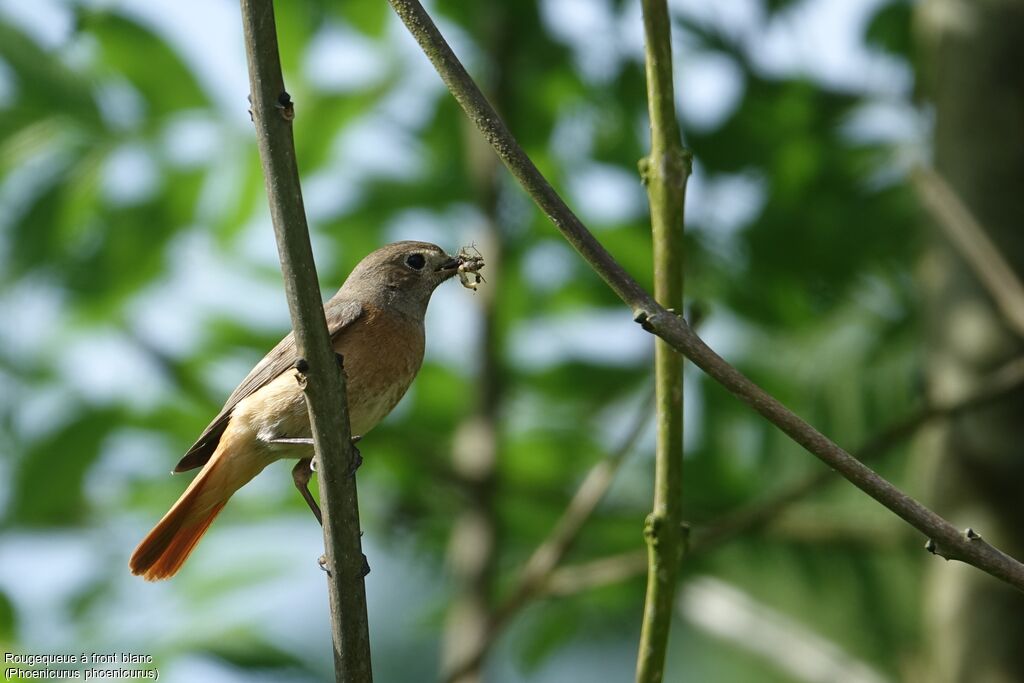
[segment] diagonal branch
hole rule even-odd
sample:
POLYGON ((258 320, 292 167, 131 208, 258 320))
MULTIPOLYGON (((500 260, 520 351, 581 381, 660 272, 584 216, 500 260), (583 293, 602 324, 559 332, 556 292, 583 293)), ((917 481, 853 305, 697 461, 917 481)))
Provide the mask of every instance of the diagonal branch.
MULTIPOLYGON (((1024 358, 1018 358, 994 372, 978 390, 957 401, 924 405, 898 421, 883 429, 867 440, 853 454, 861 461, 870 461, 911 437, 927 424, 940 419, 951 419, 997 402, 1024 387, 1024 358)), ((766 525, 792 504, 836 480, 832 470, 822 469, 809 474, 763 500, 753 503, 724 516, 701 532, 694 530, 687 555, 706 553, 742 534, 766 525)))
MULTIPOLYGON (((870 460, 910 438, 920 429, 935 420, 952 419, 993 404, 1024 388, 1024 358, 1017 358, 994 372, 976 392, 956 401, 924 406, 882 430, 866 441, 855 453, 860 460, 870 460)), ((687 558, 710 553, 741 535, 769 524, 794 503, 836 481, 833 470, 823 469, 810 474, 762 500, 750 504, 724 516, 703 530, 694 530, 686 552, 687 558)), ((642 573, 646 565, 645 551, 630 551, 621 554, 564 567, 554 570, 545 585, 547 595, 568 595, 632 578, 642 573)))
POLYGON ((298 357, 306 361, 300 368, 319 468, 319 482, 332 628, 336 681, 348 683, 363 683, 372 680, 364 578, 364 558, 361 548, 355 479, 350 474, 353 462, 344 378, 330 343, 303 205, 292 132, 293 106, 283 84, 272 0, 240 0, 250 81, 252 112, 293 327, 298 357))
POLYGON ((912 171, 911 180, 923 204, 961 254, 992 297, 1006 321, 1019 336, 1024 337, 1024 284, 1001 254, 985 230, 971 212, 941 175, 934 171, 923 167, 917 167, 912 171))
POLYGON ((960 531, 949 522, 892 485, 827 438, 720 357, 697 336, 680 316, 660 306, 601 245, 559 196, 528 157, 468 74, 418 0, 388 0, 392 7, 420 45, 461 107, 489 142, 507 167, 568 241, 608 285, 633 311, 634 319, 648 331, 659 336, 710 376, 814 455, 929 538, 928 549, 948 559, 956 559, 972 565, 1024 591, 1024 565, 987 543, 975 532, 960 531))

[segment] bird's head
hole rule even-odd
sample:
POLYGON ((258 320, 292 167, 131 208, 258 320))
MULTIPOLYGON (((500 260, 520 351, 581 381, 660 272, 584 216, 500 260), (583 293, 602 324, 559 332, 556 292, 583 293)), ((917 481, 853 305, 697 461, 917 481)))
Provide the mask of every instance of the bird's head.
POLYGON ((414 241, 400 241, 379 248, 363 258, 347 278, 338 295, 395 308, 407 314, 420 316, 424 314, 431 295, 437 286, 457 274, 461 260, 446 253, 442 248, 430 243, 414 241))

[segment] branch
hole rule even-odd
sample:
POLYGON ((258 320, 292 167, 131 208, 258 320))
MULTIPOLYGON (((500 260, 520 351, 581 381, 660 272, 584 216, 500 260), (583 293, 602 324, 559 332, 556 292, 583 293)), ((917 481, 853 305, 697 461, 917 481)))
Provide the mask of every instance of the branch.
POLYGON ((252 112, 293 327, 298 357, 306 364, 297 363, 306 398, 318 465, 320 498, 322 502, 324 542, 333 638, 336 681, 365 683, 372 680, 362 552, 355 480, 351 474, 353 461, 344 379, 329 339, 303 205, 292 132, 293 106, 284 86, 279 57, 272 0, 240 0, 250 82, 252 112))
POLYGON ((463 67, 418 0, 388 0, 392 7, 420 45, 459 104, 488 141, 513 175, 569 242, 608 285, 633 311, 634 319, 648 331, 658 336, 806 449, 929 538, 927 549, 948 559, 956 559, 972 565, 1024 591, 1024 565, 987 543, 974 532, 961 531, 866 467, 799 417, 721 358, 698 337, 680 316, 660 306, 601 245, 555 191, 528 157, 463 67))
MULTIPOLYGON (((876 457, 914 435, 918 430, 935 420, 954 418, 996 403, 1024 387, 1024 357, 1009 362, 991 375, 978 390, 957 401, 926 405, 871 437, 856 452, 858 459, 867 460, 876 457)), ((694 530, 686 551, 687 559, 709 553, 739 536, 769 524, 794 503, 836 480, 833 470, 823 469, 806 476, 765 499, 751 504, 721 518, 703 531, 694 530)), ((553 572, 545 586, 547 595, 558 596, 573 594, 612 583, 623 581, 638 575, 645 570, 645 551, 630 551, 622 554, 563 567, 553 572)))
POLYGON ((559 568, 552 573, 546 585, 546 594, 553 596, 567 596, 618 583, 640 575, 647 570, 648 562, 646 550, 635 550, 559 568))
MULTIPOLYGON (((853 454, 861 461, 870 461, 917 433, 919 429, 935 420, 953 418, 992 404, 1006 397, 1024 386, 1024 358, 1019 358, 1008 363, 988 377, 980 389, 957 401, 925 405, 866 440, 853 454)), ((726 515, 702 532, 694 531, 687 555, 706 553, 742 534, 764 526, 795 502, 837 480, 832 470, 823 468, 785 487, 771 496, 726 515)))
MULTIPOLYGON (((663 679, 665 659, 674 606, 675 589, 683 552, 682 517, 683 414, 683 359, 663 339, 655 339, 655 371, 657 430, 653 511, 645 520, 644 534, 648 547, 648 577, 638 654, 636 680, 640 683, 658 683, 663 679)), ((683 240, 685 192, 692 158, 683 148, 675 110, 670 22, 666 0, 643 0, 642 7, 645 38, 646 83, 651 135, 651 154, 640 162, 640 168, 649 198, 654 251, 654 292, 656 301, 667 309, 683 311, 683 240)))
POLYGON ((916 167, 911 174, 911 180, 923 204, 961 254, 992 297, 1006 321, 1018 336, 1024 337, 1024 285, 994 244, 984 229, 946 181, 935 171, 922 167, 916 167))

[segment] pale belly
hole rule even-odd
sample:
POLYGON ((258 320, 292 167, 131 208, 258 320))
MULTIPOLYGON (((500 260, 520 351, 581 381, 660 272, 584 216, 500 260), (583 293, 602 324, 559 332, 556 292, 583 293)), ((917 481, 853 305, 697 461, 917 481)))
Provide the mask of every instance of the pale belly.
MULTIPOLYGON (((391 353, 377 345, 364 344, 358 349, 345 348, 343 343, 336 350, 343 354, 351 431, 353 435, 364 436, 392 410, 406 392, 422 362, 422 338, 410 338, 410 348, 391 353)), ((310 457, 309 446, 273 444, 273 440, 283 438, 310 438, 311 430, 303 392, 298 382, 296 371, 290 369, 238 404, 232 414, 232 422, 239 426, 245 425, 270 459, 310 457)))

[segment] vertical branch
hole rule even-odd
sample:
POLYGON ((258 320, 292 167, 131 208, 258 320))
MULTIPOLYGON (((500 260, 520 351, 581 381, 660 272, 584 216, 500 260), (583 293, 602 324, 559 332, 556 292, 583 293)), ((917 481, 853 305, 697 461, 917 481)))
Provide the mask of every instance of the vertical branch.
MULTIPOLYGON (((655 342, 655 370, 657 433, 655 483, 653 511, 646 520, 644 532, 648 547, 648 579, 637 665, 637 682, 654 682, 662 681, 676 584, 683 548, 681 495, 683 432, 683 357, 659 337, 655 342)), ((683 148, 674 105, 670 25, 666 0, 643 0, 647 90, 651 135, 651 153, 639 165, 648 192, 654 245, 654 295, 657 302, 668 310, 683 311, 683 230, 685 189, 690 167, 690 157, 683 148)))
POLYGON ((299 364, 319 467, 319 481, 334 650, 336 681, 365 683, 372 680, 364 580, 364 559, 361 548, 355 479, 349 473, 353 462, 344 378, 330 344, 302 200, 292 132, 293 106, 283 86, 272 0, 240 0, 250 82, 252 112, 293 327, 298 358, 305 359, 305 365, 299 364))

